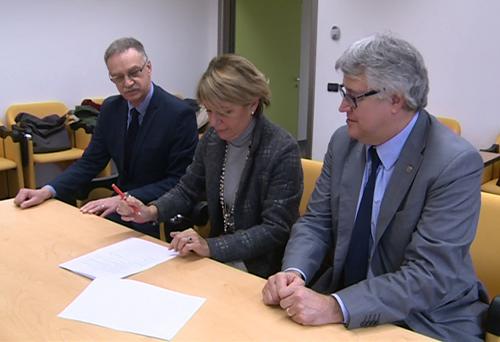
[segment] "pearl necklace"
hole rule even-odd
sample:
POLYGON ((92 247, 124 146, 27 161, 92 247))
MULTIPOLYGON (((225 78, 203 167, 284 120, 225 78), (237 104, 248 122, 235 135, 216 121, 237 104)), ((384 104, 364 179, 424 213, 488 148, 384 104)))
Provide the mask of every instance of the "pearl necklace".
MULTIPOLYGON (((224 179, 226 170, 226 166, 228 157, 229 144, 226 142, 225 150, 224 159, 222 167, 219 185, 219 196, 220 204, 222 209, 224 228, 224 234, 234 233, 235 229, 234 214, 234 209, 236 201, 236 198, 231 206, 227 205, 224 200, 224 179)), ((248 147, 248 151, 246 156, 245 161, 249 159, 248 158, 250 151, 251 143, 248 147)))

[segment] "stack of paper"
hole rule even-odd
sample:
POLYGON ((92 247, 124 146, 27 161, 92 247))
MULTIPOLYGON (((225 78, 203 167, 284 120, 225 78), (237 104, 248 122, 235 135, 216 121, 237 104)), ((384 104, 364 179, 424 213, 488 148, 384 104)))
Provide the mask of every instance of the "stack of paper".
POLYGON ((204 303, 205 299, 187 295, 164 289, 133 280, 110 278, 100 278, 95 280, 58 316, 63 318, 72 319, 107 327, 118 330, 131 332, 162 339, 171 340, 174 336, 204 303))
POLYGON ((136 238, 131 238, 97 250, 59 265, 61 267, 95 280, 65 309, 60 313, 58 317, 77 320, 115 329, 170 340, 203 304, 205 299, 171 291, 137 281, 120 279, 147 269, 176 256, 178 253, 163 246, 144 240, 136 238))
POLYGON ((120 278, 129 276, 147 269, 176 256, 178 253, 164 246, 151 242, 137 238, 130 238, 114 244, 97 250, 61 264, 59 266, 92 279, 111 276, 120 278))

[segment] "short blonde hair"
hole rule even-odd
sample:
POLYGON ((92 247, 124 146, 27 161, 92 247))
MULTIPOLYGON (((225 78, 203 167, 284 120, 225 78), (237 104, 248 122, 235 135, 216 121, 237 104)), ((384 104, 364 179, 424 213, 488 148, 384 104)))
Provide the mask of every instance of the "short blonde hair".
POLYGON ((222 102, 227 102, 242 105, 250 105, 256 98, 260 99, 255 114, 260 114, 264 106, 270 106, 270 101, 271 93, 268 82, 263 73, 258 70, 250 61, 243 57, 233 54, 225 54, 216 57, 211 60, 207 69, 199 81, 197 91, 197 98, 200 103, 220 104, 222 102))

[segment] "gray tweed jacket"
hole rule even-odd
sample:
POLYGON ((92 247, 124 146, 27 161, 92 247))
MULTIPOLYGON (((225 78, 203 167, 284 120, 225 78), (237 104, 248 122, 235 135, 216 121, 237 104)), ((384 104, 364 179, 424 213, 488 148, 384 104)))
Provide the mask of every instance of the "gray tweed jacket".
POLYGON ((303 178, 298 146, 295 139, 288 133, 260 115, 256 119, 249 156, 242 174, 235 200, 234 217, 236 231, 232 234, 223 234, 223 223, 222 212, 219 201, 219 184, 225 149, 225 142, 219 138, 213 128, 209 129, 199 143, 196 150, 194 160, 176 186, 152 204, 158 208, 160 222, 179 213, 188 214, 199 200, 207 200, 211 226, 210 236, 207 240, 209 245, 212 259, 224 262, 243 260, 249 272, 262 277, 267 277, 280 270, 282 256, 289 236, 291 226, 299 216, 298 208, 303 188, 303 178))

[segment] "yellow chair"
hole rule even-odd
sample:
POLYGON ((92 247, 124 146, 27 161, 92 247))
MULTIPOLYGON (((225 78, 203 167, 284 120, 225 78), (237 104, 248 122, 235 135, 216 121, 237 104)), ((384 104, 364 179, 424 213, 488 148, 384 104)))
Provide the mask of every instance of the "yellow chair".
MULTIPOLYGON (((67 150, 49 153, 33 153, 33 145, 31 141, 28 142, 27 164, 24 168, 24 182, 26 187, 31 188, 36 188, 35 169, 35 164, 58 163, 63 163, 65 167, 75 160, 80 158, 84 149, 75 147, 75 137, 72 131, 68 127, 68 134, 70 135, 73 147, 67 150)), ((56 101, 51 101, 49 102, 23 103, 14 104, 8 107, 6 113, 6 117, 7 123, 10 129, 15 123, 15 118, 19 113, 24 112, 41 117, 42 117, 52 114, 57 114, 61 116, 66 115, 68 109, 64 103, 56 101)))
POLYGON ((459 122, 453 118, 445 117, 438 116, 437 118, 442 124, 446 126, 454 132, 455 134, 460 135, 461 135, 461 127, 459 122))
POLYGON ((301 161, 304 177, 304 186, 303 193, 300 204, 299 208, 299 212, 301 216, 305 213, 310 197, 315 187, 317 178, 319 177, 324 162, 306 159, 301 159, 301 161))
MULTIPOLYGON (((500 251, 499 247, 500 237, 500 227, 499 222, 500 214, 500 196, 483 192, 481 194, 481 207, 480 216, 475 239, 471 246, 470 250, 477 275, 486 287, 491 298, 500 295, 500 251)), ((500 302, 500 298, 496 300, 493 300, 488 314, 489 330, 497 333, 491 333, 487 334, 486 341, 500 341, 500 321, 492 319, 495 311, 498 318, 500 302)))
POLYGON ((475 239, 471 247, 471 253, 478 277, 482 280, 491 296, 500 295, 500 250, 499 246, 500 240, 500 196, 483 192, 481 194, 481 207, 480 216, 475 239))
POLYGON ((20 188, 24 187, 24 182, 22 170, 22 162, 20 146, 19 142, 14 142, 13 138, 7 134, 6 128, 0 122, 0 129, 5 133, 0 140, 0 198, 12 197, 16 195, 20 188))
MULTIPOLYGON (((498 195, 500 195, 500 185, 496 185, 499 181, 500 175, 500 161, 495 163, 487 166, 484 171, 483 176, 483 184, 481 188, 482 191, 498 195)), ((500 145, 500 135, 498 135, 495 143, 500 145)))

